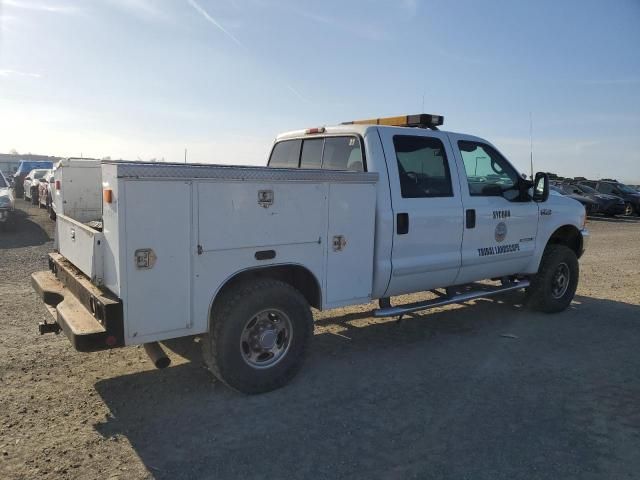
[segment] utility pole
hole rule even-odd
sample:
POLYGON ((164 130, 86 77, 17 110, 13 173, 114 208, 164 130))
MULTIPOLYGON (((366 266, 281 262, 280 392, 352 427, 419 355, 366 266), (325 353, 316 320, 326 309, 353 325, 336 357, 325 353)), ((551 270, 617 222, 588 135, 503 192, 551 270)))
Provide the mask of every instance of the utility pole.
POLYGON ((187 161, 187 148, 185 148, 184 153, 184 162, 186 165, 187 161))

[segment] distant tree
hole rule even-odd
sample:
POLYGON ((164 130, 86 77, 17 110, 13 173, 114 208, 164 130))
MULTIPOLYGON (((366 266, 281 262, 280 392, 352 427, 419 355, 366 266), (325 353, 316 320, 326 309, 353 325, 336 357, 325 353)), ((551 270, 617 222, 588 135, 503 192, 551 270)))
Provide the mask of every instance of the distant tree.
POLYGON ((19 153, 16 149, 12 149, 8 152, 12 155, 19 155, 19 153))
POLYGON ((104 158, 103 156, 101 160, 111 160, 111 157, 109 156, 105 156, 104 158))

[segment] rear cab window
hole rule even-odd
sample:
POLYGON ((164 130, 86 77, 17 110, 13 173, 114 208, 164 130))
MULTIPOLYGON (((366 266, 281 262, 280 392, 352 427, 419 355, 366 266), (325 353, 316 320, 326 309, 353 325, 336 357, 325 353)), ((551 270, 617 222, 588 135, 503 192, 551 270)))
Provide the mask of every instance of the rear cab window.
POLYGON ((274 145, 268 164, 269 167, 335 170, 360 171, 365 171, 365 163, 363 150, 360 137, 353 135, 318 137, 303 139, 282 140, 274 145))

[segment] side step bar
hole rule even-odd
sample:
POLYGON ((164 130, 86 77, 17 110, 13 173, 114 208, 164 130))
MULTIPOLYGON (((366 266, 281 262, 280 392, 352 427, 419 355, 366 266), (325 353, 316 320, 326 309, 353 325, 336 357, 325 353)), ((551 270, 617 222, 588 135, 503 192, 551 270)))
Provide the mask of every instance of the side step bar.
POLYGON ((519 281, 510 283, 499 287, 490 287, 486 289, 464 292, 449 296, 444 296, 435 299, 419 302, 398 306, 392 306, 378 309, 373 312, 375 318, 399 316, 415 312, 456 303, 460 303, 478 298, 486 298, 498 294, 528 287, 530 284, 529 280, 524 279, 519 281))

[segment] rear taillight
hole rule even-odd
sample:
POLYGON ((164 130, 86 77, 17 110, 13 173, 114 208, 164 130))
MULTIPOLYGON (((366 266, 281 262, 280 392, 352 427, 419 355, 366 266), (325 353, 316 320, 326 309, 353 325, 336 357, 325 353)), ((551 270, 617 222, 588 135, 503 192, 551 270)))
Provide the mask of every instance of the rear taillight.
POLYGON ((55 183, 55 189, 57 190, 61 190, 61 182, 58 180, 56 180, 55 183))

